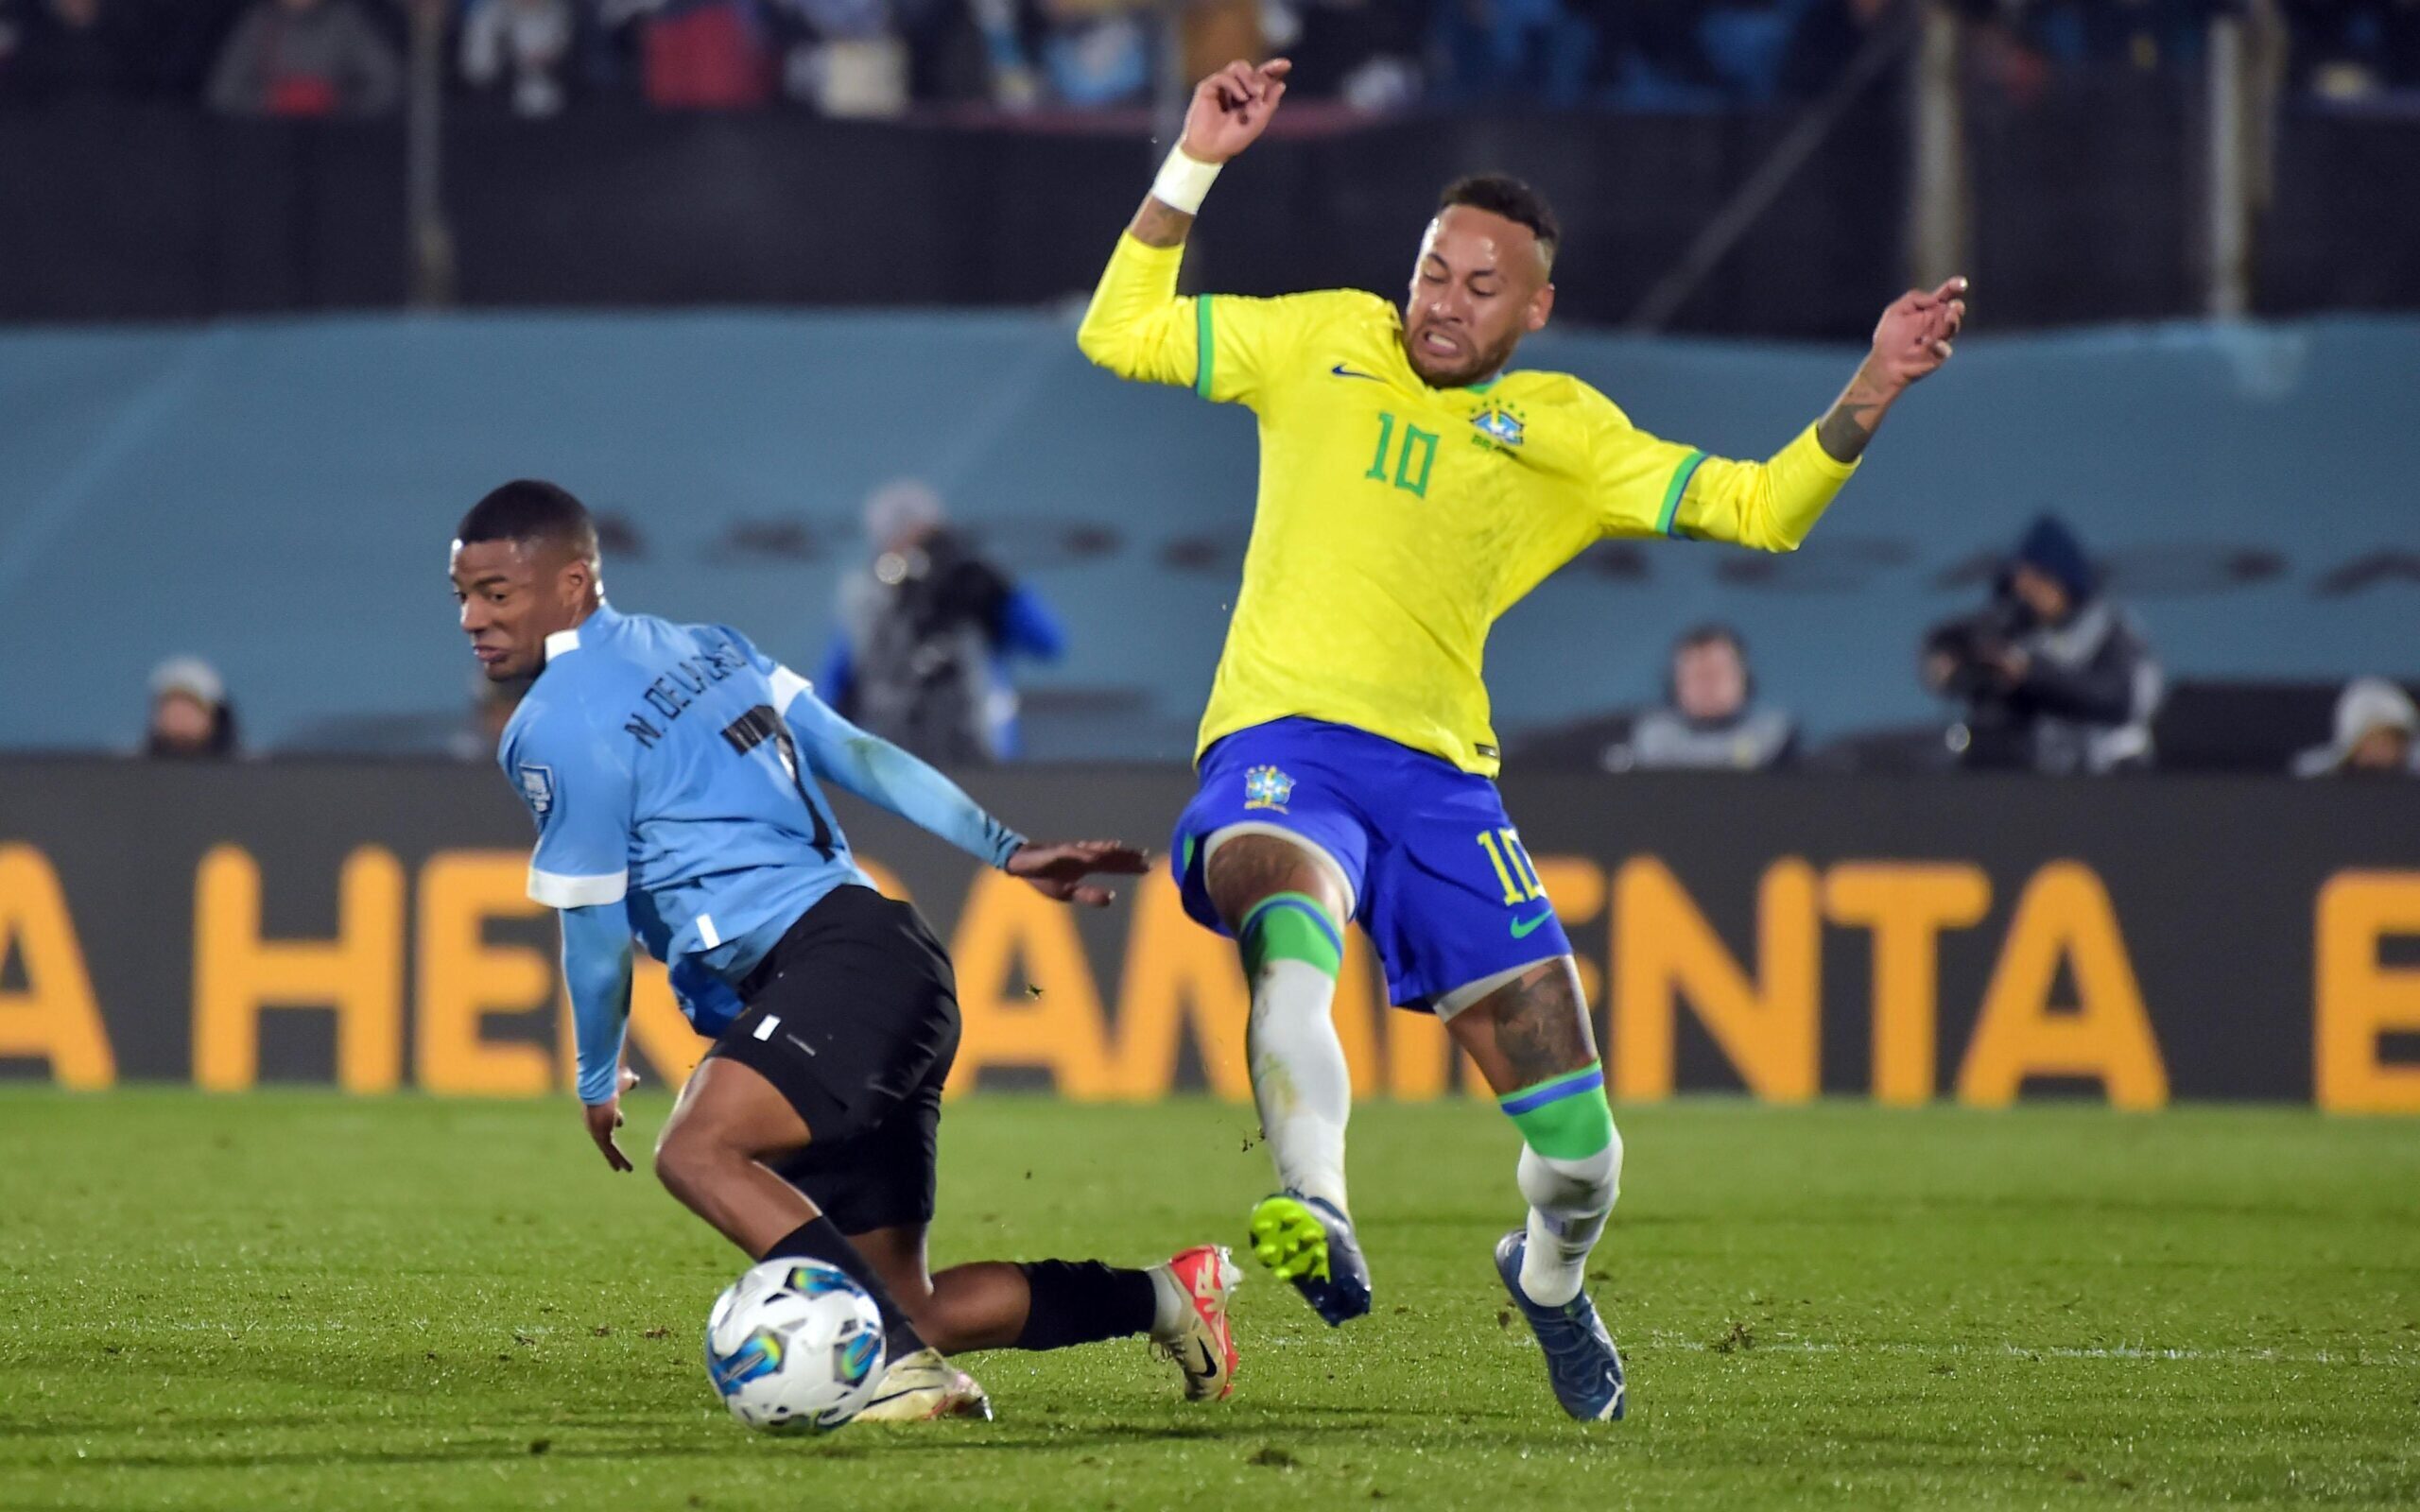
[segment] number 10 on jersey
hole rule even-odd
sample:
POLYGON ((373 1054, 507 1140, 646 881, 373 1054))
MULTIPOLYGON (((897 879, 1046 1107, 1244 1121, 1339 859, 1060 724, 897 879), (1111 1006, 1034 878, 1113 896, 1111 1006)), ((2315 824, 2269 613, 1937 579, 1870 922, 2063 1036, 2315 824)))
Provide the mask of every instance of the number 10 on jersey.
POLYGON ((1424 500, 1439 441, 1439 436, 1406 421, 1400 447, 1395 446, 1397 418, 1391 413, 1380 413, 1381 428, 1373 460, 1363 477, 1381 482, 1389 482, 1391 465, 1392 486, 1424 500))

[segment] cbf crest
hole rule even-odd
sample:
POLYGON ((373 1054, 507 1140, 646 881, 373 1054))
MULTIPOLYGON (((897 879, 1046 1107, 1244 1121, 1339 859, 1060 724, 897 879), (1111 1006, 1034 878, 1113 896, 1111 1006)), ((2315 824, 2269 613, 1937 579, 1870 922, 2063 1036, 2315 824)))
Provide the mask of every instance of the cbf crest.
POLYGON ((1471 422, 1478 431, 1501 446, 1512 448, 1521 446, 1525 436, 1525 418, 1517 407, 1501 401, 1491 401, 1486 406, 1471 417, 1471 422))
POLYGON ((535 816, 543 819, 550 812, 555 797, 555 785, 551 769, 546 765, 524 763, 517 766, 518 782, 525 799, 535 816))
POLYGON ((1294 786, 1294 781, 1275 765, 1263 765, 1249 769, 1246 774, 1246 809, 1265 809, 1285 812, 1294 786))

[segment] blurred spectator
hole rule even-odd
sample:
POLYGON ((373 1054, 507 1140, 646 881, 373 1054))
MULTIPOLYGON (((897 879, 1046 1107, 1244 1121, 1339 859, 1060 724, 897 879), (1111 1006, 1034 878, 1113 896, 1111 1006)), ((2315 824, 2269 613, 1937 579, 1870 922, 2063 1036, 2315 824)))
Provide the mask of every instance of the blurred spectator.
POLYGON ((1414 103, 1424 87, 1421 58, 1426 43, 1426 22, 1418 8, 1381 0, 1276 0, 1263 9, 1267 50, 1289 57, 1297 66, 1291 88, 1337 98, 1359 110, 1378 112, 1414 103))
POLYGON ((151 703, 143 752, 146 757, 164 759, 227 759, 239 754, 235 717, 219 675, 208 662, 195 657, 179 657, 161 663, 148 679, 151 703))
POLYGON ((1707 45, 1707 24, 1711 10, 1746 10, 1745 6, 1715 7, 1699 0, 1568 0, 1568 7, 1590 27, 1592 48, 1597 54, 1594 75, 1616 85, 1624 97, 1648 105, 1720 103, 1730 82, 1707 45))
POLYGON ((2384 89, 2420 89, 2420 0, 2284 0, 2283 8, 2290 29, 2290 74, 2296 86, 2334 99, 2358 98, 2384 89))
MULTIPOLYGON (((1437 17, 1438 52, 1447 69, 1440 83, 1447 95, 1462 99, 1511 98, 1551 107, 1568 107, 1581 101, 1599 54, 1599 26, 1567 9, 1561 0, 1443 0, 1437 17)), ((1624 19, 1634 9, 1645 13, 1638 24, 1651 26, 1657 18, 1686 9, 1676 0, 1602 0, 1599 21, 1624 19)))
POLYGON ((565 73, 579 29, 579 16, 572 0, 472 0, 460 27, 460 67, 465 81, 479 89, 504 89, 516 114, 531 118, 549 117, 562 110, 565 100, 565 73))
POLYGON ((208 88, 212 107, 226 114, 278 117, 376 116, 396 107, 402 89, 402 63, 393 43, 349 0, 253 0, 221 51, 208 88))
POLYGON ((783 82, 786 94, 829 117, 890 118, 904 112, 909 100, 911 64, 908 45, 896 29, 897 19, 891 0, 781 0, 777 16, 789 35, 784 47, 783 82))
POLYGON ((1964 719, 1950 737, 1964 765, 1975 767, 2018 767, 2052 774, 2099 773, 2149 765, 2152 753, 2151 725, 2161 696, 2161 671, 2132 615, 2106 596, 2081 542, 2056 516, 2045 515, 2031 527, 1997 579, 1991 603, 1978 613, 1937 627, 1926 636, 1921 671, 1927 685, 1965 704, 1964 719))
POLYGON ((1052 94, 1062 103, 1080 109, 1136 103, 1147 99, 1154 76, 1155 36, 1146 23, 1148 8, 1138 0, 1041 0, 1040 10, 1046 24, 1039 52, 1052 94))
POLYGON ((838 596, 838 634, 821 670, 818 690, 845 717, 937 765, 955 765, 1013 758, 1018 753, 1017 701, 1007 665, 1013 653, 1052 661, 1063 652, 1065 632, 1034 591, 1011 581, 949 527, 940 496, 921 480, 900 480, 874 491, 865 507, 865 529, 877 553, 870 568, 843 578, 838 596))
POLYGON ((2334 717, 2335 732, 2332 744, 2305 752, 2293 765, 2297 776, 2420 776, 2420 710, 2402 687, 2383 678, 2360 678, 2348 684, 2339 697, 2334 717))
POLYGON ((142 40, 112 0, 30 0, 18 10, 23 19, 14 26, 14 49, 6 77, 8 93, 20 98, 44 100, 75 95, 107 95, 132 93, 141 81, 140 54, 142 40))
POLYGON ((750 109, 763 105, 770 98, 773 62, 765 14, 749 0, 624 0, 625 6, 644 12, 638 21, 642 89, 648 103, 660 109, 722 111, 750 109))
POLYGON ((1605 751, 1604 764, 1613 770, 1672 768, 1763 770, 1792 761, 1798 744, 1794 720, 1785 712, 1754 703, 1754 681, 1742 638, 1729 626, 1710 623, 1685 633, 1674 644, 1663 705, 1643 713, 1634 722, 1627 741, 1605 751))

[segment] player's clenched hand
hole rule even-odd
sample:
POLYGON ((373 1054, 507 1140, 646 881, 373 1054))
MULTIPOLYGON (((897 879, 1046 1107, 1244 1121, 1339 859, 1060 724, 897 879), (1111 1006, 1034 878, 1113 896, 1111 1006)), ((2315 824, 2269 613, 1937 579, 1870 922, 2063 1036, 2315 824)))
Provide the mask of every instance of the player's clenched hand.
POLYGON ((1026 845, 1008 860, 1003 870, 1024 880, 1049 898, 1100 908, 1115 900, 1115 890, 1086 881, 1093 875, 1140 875, 1149 869, 1150 858, 1146 852, 1116 841, 1084 841, 1051 845, 1026 845))
MULTIPOLYGON (((630 1172, 634 1167, 618 1146, 614 1133, 624 1122, 617 1093, 603 1104, 583 1106, 588 1133, 614 1171, 630 1172)), ((626 1070, 621 1074, 621 1085, 625 1090, 636 1081, 636 1074, 626 1070)))
POLYGON ((1180 145, 1186 155, 1202 163, 1223 163, 1258 139, 1283 96, 1291 62, 1280 58, 1255 67, 1243 61, 1233 62, 1199 82, 1187 111, 1180 145))
POLYGON ((1967 309, 1963 297, 1969 286, 1968 279, 1953 278, 1931 292, 1910 291, 1886 308, 1876 330, 1870 365, 1876 375, 1899 389, 1939 369, 1950 357, 1967 309))

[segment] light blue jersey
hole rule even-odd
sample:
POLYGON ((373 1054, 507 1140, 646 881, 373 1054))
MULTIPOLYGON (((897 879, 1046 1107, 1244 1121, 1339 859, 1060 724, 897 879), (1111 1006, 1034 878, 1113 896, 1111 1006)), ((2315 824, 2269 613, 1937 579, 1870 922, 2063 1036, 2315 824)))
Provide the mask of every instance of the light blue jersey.
POLYGON ((529 897, 563 912, 566 977, 574 999, 582 1101, 602 1102, 613 1093, 626 1013, 631 938, 669 966, 683 1009, 701 1034, 716 1035, 738 1013, 735 987, 808 909, 838 885, 873 885, 856 864, 817 779, 821 778, 900 814, 996 866, 1024 843, 925 764, 847 723, 814 696, 806 680, 764 656, 733 628, 682 625, 600 607, 577 627, 547 637, 544 668, 504 731, 498 762, 534 816, 539 833, 528 876, 529 897))

